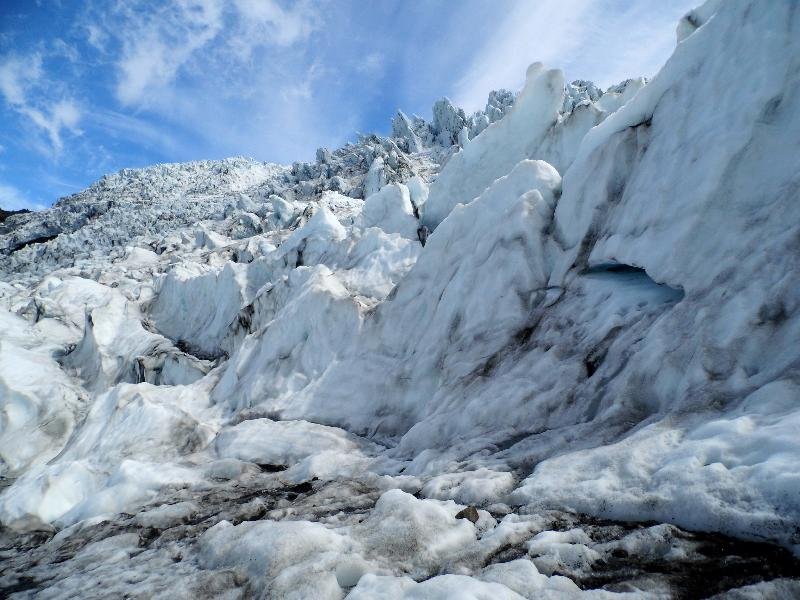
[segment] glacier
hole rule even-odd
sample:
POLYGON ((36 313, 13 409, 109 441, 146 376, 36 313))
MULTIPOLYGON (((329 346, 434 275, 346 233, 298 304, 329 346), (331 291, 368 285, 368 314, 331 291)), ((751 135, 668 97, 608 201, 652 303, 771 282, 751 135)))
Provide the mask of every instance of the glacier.
POLYGON ((315 161, 277 165, 241 158, 124 169, 40 212, 0 214, 0 594, 17 598, 620 598, 783 598, 800 596, 800 212, 800 6, 791 0, 709 0, 679 21, 675 52, 653 79, 633 78, 604 91, 588 81, 566 82, 561 71, 533 63, 521 92, 491 91, 485 109, 469 115, 446 98, 435 103, 431 121, 397 112, 387 136, 365 135, 339 149, 318 149, 315 161))

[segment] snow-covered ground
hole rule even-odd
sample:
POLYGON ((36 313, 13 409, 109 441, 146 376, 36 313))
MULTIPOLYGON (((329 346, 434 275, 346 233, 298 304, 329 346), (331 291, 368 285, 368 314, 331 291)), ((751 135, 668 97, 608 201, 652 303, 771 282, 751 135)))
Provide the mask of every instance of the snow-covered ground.
POLYGON ((538 598, 799 597, 800 586, 800 6, 792 0, 711 0, 679 22, 676 52, 653 80, 631 79, 604 92, 589 82, 566 83, 561 72, 532 64, 523 91, 491 93, 485 110, 469 116, 446 100, 436 102, 433 122, 397 113, 390 137, 366 136, 338 150, 319 149, 316 162, 279 166, 238 158, 121 171, 42 212, 8 216, 0 228, 0 593, 20 598, 538 598))

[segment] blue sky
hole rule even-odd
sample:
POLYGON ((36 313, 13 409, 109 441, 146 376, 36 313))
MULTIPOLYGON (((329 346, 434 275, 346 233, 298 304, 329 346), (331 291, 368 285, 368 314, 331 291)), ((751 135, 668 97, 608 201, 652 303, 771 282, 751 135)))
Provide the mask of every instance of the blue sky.
POLYGON ((242 155, 280 163, 311 159, 317 146, 335 147, 354 137, 355 132, 387 132, 395 109, 428 117, 433 100, 446 95, 469 111, 481 108, 490 90, 501 87, 518 90, 528 64, 537 60, 564 70, 568 78, 589 78, 604 87, 631 76, 654 74, 673 49, 676 20, 698 1, 692 0, 329 0, 289 2, 278 0, 166 0, 159 2, 132 0, 1 0, 0 5, 0 208, 41 207, 83 188, 106 172, 158 163, 242 155))

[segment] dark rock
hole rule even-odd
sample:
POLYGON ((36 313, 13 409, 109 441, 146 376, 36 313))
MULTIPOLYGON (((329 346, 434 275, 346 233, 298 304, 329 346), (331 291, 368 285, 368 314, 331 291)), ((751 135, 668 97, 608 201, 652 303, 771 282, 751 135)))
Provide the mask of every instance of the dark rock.
POLYGON ((6 211, 7 210, 0 209, 0 223, 2 223, 9 217, 16 214, 21 214, 31 212, 26 209, 6 211))
POLYGON ((456 519, 466 519, 472 522, 473 524, 477 522, 479 518, 478 512, 476 508, 472 506, 468 506, 456 514, 456 519))

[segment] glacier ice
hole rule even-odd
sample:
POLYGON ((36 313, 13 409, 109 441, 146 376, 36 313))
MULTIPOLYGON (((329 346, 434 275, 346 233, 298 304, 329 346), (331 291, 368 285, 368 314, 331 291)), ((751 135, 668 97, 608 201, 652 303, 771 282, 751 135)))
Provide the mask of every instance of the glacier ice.
POLYGON ((534 63, 520 92, 492 91, 484 109, 470 116, 445 98, 435 103, 431 121, 397 112, 389 136, 366 135, 340 149, 318 149, 315 161, 282 166, 237 158, 122 170, 41 212, 4 215, 0 235, 0 592, 21 597, 48 597, 483 598, 660 597, 729 594, 783 597, 800 595, 800 475, 797 470, 800 384, 797 196, 800 183, 800 17, 795 1, 708 1, 679 21, 675 53, 651 80, 631 79, 605 90, 534 63))

